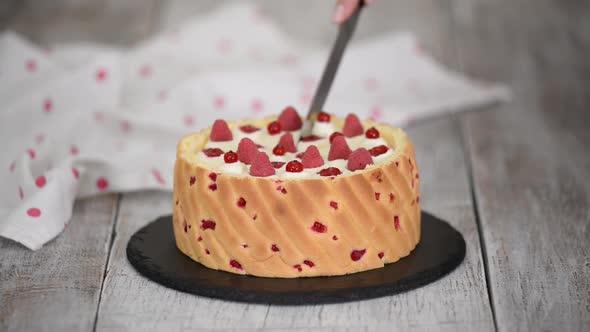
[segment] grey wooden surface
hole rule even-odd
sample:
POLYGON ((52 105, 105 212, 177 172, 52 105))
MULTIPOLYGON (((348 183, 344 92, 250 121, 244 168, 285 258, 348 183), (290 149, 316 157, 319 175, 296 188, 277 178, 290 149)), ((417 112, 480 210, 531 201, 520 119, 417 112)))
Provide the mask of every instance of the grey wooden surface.
MULTIPOLYGON (((299 307, 287 307, 238 304, 192 296, 163 288, 140 277, 125 259, 125 245, 131 234, 152 218, 170 211, 170 194, 153 192, 103 196, 78 202, 71 223, 66 232, 36 253, 0 238, 0 330, 200 330, 221 329, 361 331, 386 330, 513 330, 590 331, 590 203, 590 3, 582 0, 557 1, 543 0, 382 0, 365 13, 358 30, 358 39, 391 29, 414 31, 438 60, 451 67, 480 78, 508 82, 513 89, 514 101, 486 111, 439 119, 408 128, 415 143, 421 170, 424 208, 448 220, 463 233, 468 244, 465 263, 445 279, 417 290, 392 297, 345 304, 299 307)), ((7 0, 0 2, 0 29, 13 29, 42 45, 79 40, 131 45, 155 33, 218 6, 218 1, 150 1, 83 0, 35 1, 7 0)), ((332 41, 333 28, 328 21, 333 1, 260 1, 260 6, 292 36, 315 44, 332 41), (306 23, 296 14, 303 10, 305 14, 306 23)))

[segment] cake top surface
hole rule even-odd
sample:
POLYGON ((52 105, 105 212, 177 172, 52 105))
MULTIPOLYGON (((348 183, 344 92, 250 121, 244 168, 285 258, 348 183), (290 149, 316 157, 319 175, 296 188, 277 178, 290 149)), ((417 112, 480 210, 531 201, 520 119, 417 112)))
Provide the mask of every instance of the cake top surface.
POLYGON ((370 169, 394 160, 398 149, 404 144, 407 138, 402 131, 386 125, 379 125, 370 120, 362 122, 354 114, 350 114, 344 119, 323 112, 318 114, 310 136, 301 137, 302 126, 306 125, 293 107, 287 107, 280 115, 258 120, 247 120, 227 123, 223 120, 216 120, 211 128, 184 137, 178 147, 178 156, 214 172, 228 175, 260 177, 285 180, 294 179, 308 179, 343 176, 370 169))

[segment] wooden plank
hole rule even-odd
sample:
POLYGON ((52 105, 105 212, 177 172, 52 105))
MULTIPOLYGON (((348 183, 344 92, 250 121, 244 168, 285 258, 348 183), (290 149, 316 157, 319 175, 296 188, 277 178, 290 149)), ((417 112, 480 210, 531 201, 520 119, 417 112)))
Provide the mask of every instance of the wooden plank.
POLYGON ((577 331, 590 330, 590 266, 588 262, 590 237, 590 162, 588 151, 590 141, 590 62, 590 41, 582 23, 590 20, 590 6, 584 1, 510 1, 456 0, 454 4, 457 25, 455 30, 458 55, 465 70, 476 76, 502 80, 510 83, 514 90, 514 101, 491 112, 465 115, 462 122, 472 165, 474 185, 488 260, 490 287, 499 330, 542 330, 577 331))
POLYGON ((108 253, 115 208, 117 201, 115 194, 96 198, 78 201, 75 207, 72 219, 62 234, 38 251, 33 252, 14 242, 6 239, 0 239, 0 331, 45 331, 91 330, 94 324, 99 296, 108 253))
POLYGON ((147 329, 175 331, 191 328, 211 329, 215 328, 270 329, 339 329, 347 327, 353 329, 388 329, 393 326, 409 330, 432 329, 455 330, 462 329, 493 330, 492 318, 487 296, 477 231, 460 140, 454 122, 449 119, 442 119, 411 129, 410 133, 416 144, 424 191, 422 196, 425 209, 448 220, 463 233, 468 244, 466 260, 458 269, 446 278, 433 284, 405 294, 373 300, 334 305, 290 307, 242 304, 209 299, 182 293, 165 288, 142 277, 127 262, 125 250, 128 239, 136 230, 160 215, 171 213, 171 194, 153 193, 126 194, 122 199, 114 244, 103 291, 97 326, 98 331, 123 330, 142 330, 147 329))

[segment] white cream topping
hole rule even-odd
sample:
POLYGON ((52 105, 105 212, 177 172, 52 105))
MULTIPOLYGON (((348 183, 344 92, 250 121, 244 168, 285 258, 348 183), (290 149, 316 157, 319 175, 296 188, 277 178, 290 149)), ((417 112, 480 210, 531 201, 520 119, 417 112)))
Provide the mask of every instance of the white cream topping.
POLYGON ((320 150, 320 154, 324 155, 323 151, 325 150, 326 155, 328 153, 330 144, 328 137, 320 139, 313 141, 305 141, 307 142, 300 141, 298 146, 298 150, 302 152, 304 152, 309 146, 314 145, 320 150))
POLYGON ((262 135, 265 128, 261 128, 261 129, 255 132, 251 133, 246 133, 242 131, 238 128, 232 131, 232 132, 234 139, 235 140, 240 141, 241 139, 246 137, 249 138, 255 142, 259 140, 262 135))
POLYGON ((368 150, 371 148, 382 145, 388 146, 387 142, 381 138, 373 139, 367 139, 365 138, 361 143, 359 147, 361 147, 361 146, 367 149, 368 150))
POLYGON ((238 174, 244 174, 246 170, 246 165, 238 161, 239 162, 229 163, 225 163, 221 164, 217 169, 223 173, 234 174, 240 175, 238 174))
MULTIPOLYGON (((282 156, 275 156, 272 151, 279 141, 284 132, 274 135, 270 135, 265 127, 251 134, 242 132, 238 127, 232 129, 233 141, 217 142, 208 141, 204 148, 220 148, 224 153, 230 151, 236 152, 240 140, 245 137, 252 139, 257 144, 264 147, 258 149, 268 154, 270 161, 285 162, 283 166, 275 170, 277 174, 269 178, 288 179, 323 178, 317 173, 324 169, 330 167, 336 167, 344 174, 352 173, 347 168, 348 160, 339 160, 327 161, 330 148, 329 135, 338 130, 331 122, 315 122, 312 134, 323 138, 315 141, 297 143, 301 134, 300 130, 291 132, 298 151, 294 153, 287 152, 282 156), (295 173, 285 171, 288 161, 297 160, 296 155, 303 152, 311 145, 316 145, 324 161, 324 165, 311 169, 305 169, 301 172, 295 173)), ((239 162, 228 164, 224 162, 223 155, 216 157, 207 157, 203 152, 199 152, 197 158, 199 162, 210 169, 225 173, 239 175, 248 175, 250 166, 239 162)), ((353 137, 345 137, 346 141, 352 151, 362 147, 368 150, 379 145, 384 145, 389 147, 388 152, 373 158, 374 163, 380 163, 393 154, 393 148, 388 145, 386 141, 381 138, 373 139, 367 139, 364 134, 353 137)))
POLYGON ((316 122, 313 127, 312 132, 313 135, 321 136, 325 137, 329 137, 332 133, 336 131, 336 129, 334 125, 330 122, 316 122))
POLYGON ((364 148, 364 142, 367 141, 366 137, 363 135, 356 135, 358 136, 350 137, 345 137, 345 139, 347 143, 351 150, 355 150, 360 147, 363 146, 364 148))
POLYGON ((393 154, 393 149, 390 147, 385 153, 374 157, 372 157, 374 162, 377 163, 378 163, 386 159, 391 155, 393 154))
POLYGON ((300 179, 313 177, 314 173, 313 173, 308 170, 304 170, 301 172, 288 172, 285 170, 276 173, 278 174, 280 178, 291 179, 300 179))
POLYGON ((207 165, 209 169, 216 169, 221 165, 225 163, 223 157, 223 155, 216 157, 209 157, 202 152, 198 152, 197 159, 201 164, 207 165))
POLYGON ((233 139, 235 140, 229 141, 222 141, 218 142, 210 141, 206 144, 206 148, 218 148, 226 152, 230 150, 236 151, 239 143, 239 140, 233 139))

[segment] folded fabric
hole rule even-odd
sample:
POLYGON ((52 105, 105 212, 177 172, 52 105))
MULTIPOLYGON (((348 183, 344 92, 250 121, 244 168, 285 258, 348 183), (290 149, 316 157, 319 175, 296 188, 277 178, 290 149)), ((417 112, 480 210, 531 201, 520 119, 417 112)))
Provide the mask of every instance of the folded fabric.
MULTIPOLYGON (((56 46, 50 50, 42 49, 9 32, 0 34, 0 97, 3 102, 0 112, 0 140, 3 152, 0 156, 0 236, 16 240, 32 250, 38 249, 61 232, 70 220, 75 199, 107 192, 120 192, 147 189, 171 190, 176 143, 182 135, 210 125, 216 118, 233 119, 278 114, 286 105, 293 105, 303 113, 309 105, 329 50, 304 47, 292 41, 251 5, 239 4, 221 8, 213 14, 195 19, 179 28, 162 34, 131 49, 123 50, 88 44, 56 46)), ((371 40, 353 43, 344 58, 339 73, 325 107, 326 111, 343 115, 353 111, 363 118, 370 117, 399 126, 439 114, 465 110, 507 98, 507 90, 501 86, 473 81, 442 67, 421 50, 415 38, 409 34, 387 34, 371 40)))

